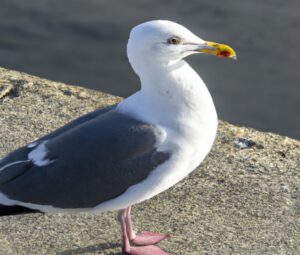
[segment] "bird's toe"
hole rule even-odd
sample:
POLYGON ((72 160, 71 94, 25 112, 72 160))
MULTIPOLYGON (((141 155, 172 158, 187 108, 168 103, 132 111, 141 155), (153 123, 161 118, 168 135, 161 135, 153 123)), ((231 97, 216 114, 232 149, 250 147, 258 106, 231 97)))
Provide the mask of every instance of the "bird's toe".
POLYGON ((165 239, 170 237, 170 235, 168 234, 159 233, 151 232, 144 232, 137 234, 134 239, 131 240, 132 243, 136 245, 151 245, 156 244, 165 239))

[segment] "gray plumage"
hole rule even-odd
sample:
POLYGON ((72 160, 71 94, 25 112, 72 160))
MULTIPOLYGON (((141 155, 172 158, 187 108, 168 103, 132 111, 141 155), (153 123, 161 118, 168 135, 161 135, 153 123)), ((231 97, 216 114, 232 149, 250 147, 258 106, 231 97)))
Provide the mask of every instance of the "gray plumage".
POLYGON ((169 153, 156 151, 156 146, 162 135, 160 129, 152 125, 144 123, 126 115, 117 112, 115 107, 102 109, 86 115, 47 135, 37 141, 37 145, 32 148, 25 146, 11 153, 0 162, 0 168, 14 162, 20 162, 6 167, 0 173, 0 191, 9 198, 18 201, 42 205, 49 205, 60 208, 91 208, 122 194, 131 186, 143 181, 156 167, 166 161, 170 157, 169 153), (45 141, 47 152, 45 158, 49 163, 43 166, 38 166, 28 159, 28 154, 45 141))

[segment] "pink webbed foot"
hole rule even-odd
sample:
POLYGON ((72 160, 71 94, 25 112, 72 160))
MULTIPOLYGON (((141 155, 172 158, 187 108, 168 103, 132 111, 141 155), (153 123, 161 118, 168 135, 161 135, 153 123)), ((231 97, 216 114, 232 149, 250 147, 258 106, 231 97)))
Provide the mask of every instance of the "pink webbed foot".
POLYGON ((157 243, 170 236, 164 234, 149 232, 144 232, 140 234, 136 235, 135 234, 132 229, 132 226, 130 214, 130 206, 129 208, 120 210, 119 213, 119 220, 121 224, 123 244, 122 251, 127 254, 134 255, 172 255, 169 253, 165 252, 161 249, 153 244, 157 243), (143 246, 135 247, 130 245, 130 241, 135 244, 143 246))
POLYGON ((156 244, 165 239, 170 237, 170 235, 166 234, 150 232, 144 232, 137 234, 134 238, 130 240, 133 244, 138 245, 142 245, 144 246, 156 244))
POLYGON ((149 246, 131 247, 127 250, 123 251, 126 253, 132 255, 170 255, 172 254, 163 251, 163 250, 156 246, 152 245, 147 245, 149 246))

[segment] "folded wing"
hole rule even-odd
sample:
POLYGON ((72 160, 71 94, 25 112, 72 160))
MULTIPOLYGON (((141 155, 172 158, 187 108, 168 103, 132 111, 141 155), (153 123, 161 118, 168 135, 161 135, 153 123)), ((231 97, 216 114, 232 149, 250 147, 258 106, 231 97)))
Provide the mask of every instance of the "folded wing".
POLYGON ((169 159, 169 153, 158 151, 158 146, 163 142, 165 135, 161 128, 141 122, 129 116, 117 112, 115 107, 89 118, 70 128, 52 133, 40 139, 31 146, 25 146, 10 154, 0 162, 0 192, 10 200, 41 205, 50 205, 57 208, 71 209, 80 208, 91 208, 122 194, 130 187, 142 181, 159 165, 169 159))

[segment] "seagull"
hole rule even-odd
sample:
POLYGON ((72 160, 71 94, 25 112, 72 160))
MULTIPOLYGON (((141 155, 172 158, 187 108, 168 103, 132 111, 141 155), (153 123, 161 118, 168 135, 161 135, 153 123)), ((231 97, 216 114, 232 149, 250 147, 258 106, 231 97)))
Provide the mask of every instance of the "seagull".
POLYGON ((69 213, 80 212, 97 213, 107 211, 119 210, 119 219, 122 231, 122 251, 127 254, 136 255, 171 255, 155 245, 170 236, 167 234, 151 232, 134 233, 131 217, 131 206, 151 198, 173 186, 194 170, 203 160, 212 146, 216 133, 218 121, 212 97, 203 81, 184 59, 187 56, 200 53, 236 59, 236 54, 232 48, 226 45, 202 40, 182 25, 166 20, 154 20, 137 25, 131 30, 127 46, 127 53, 130 64, 140 79, 141 89, 137 92, 119 103, 87 114, 44 136, 10 153, 0 160, 0 215, 8 215, 30 211, 36 211, 48 213, 69 213))

